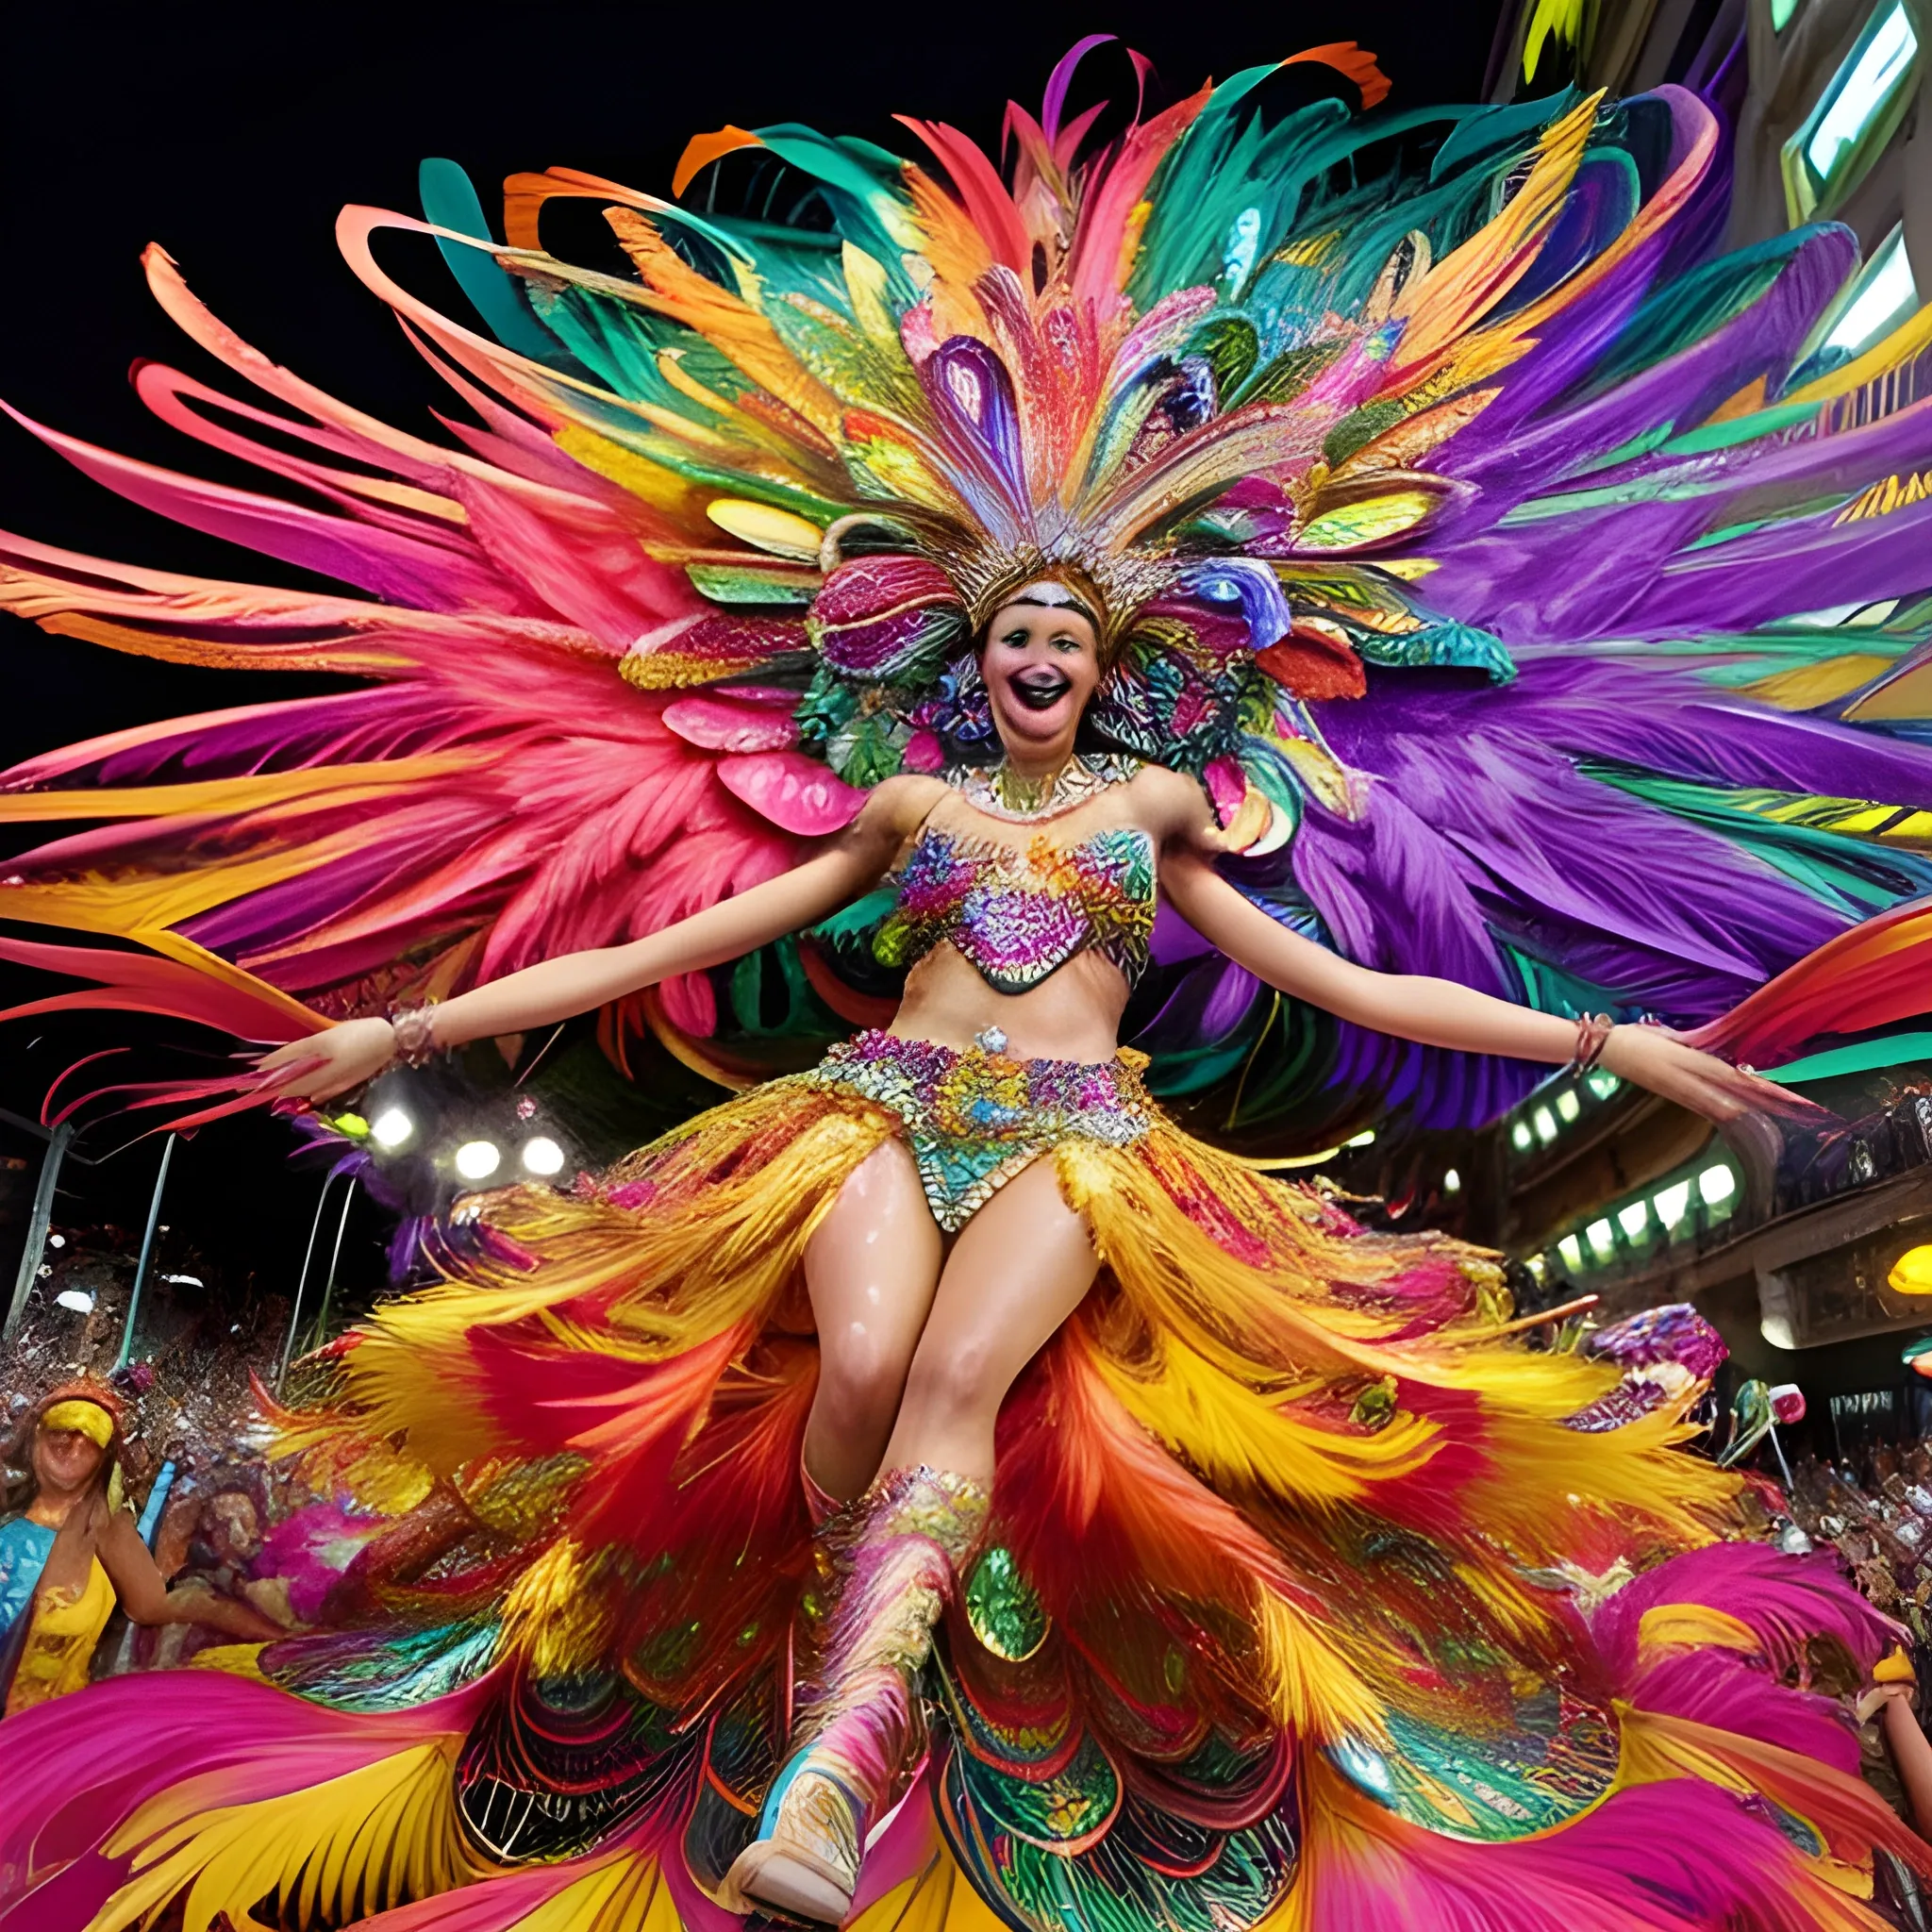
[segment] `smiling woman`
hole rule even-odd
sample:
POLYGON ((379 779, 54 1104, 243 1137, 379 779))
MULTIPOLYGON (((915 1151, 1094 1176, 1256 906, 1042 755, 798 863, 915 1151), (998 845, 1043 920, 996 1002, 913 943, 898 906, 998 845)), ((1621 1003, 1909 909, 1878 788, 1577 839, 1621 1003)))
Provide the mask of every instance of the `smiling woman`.
MULTIPOLYGON (((238 342, 158 253, 147 270, 168 310, 273 408, 147 367, 142 391, 172 423, 290 481, 305 500, 212 490, 42 432, 116 489, 345 578, 354 595, 185 580, 7 539, 0 600, 107 645, 363 677, 352 692, 175 723, 34 760, 5 810, 125 820, 20 857, 0 912, 131 943, 0 952, 98 979, 113 1000, 278 1043, 185 1116, 344 1095, 390 1066, 599 1010, 614 1050, 638 1026, 738 1091, 599 1174, 472 1195, 434 1235, 435 1274, 325 1351, 280 1442, 384 1525, 358 1560, 358 1620, 264 1651, 257 1680, 97 1686, 75 1715, 143 1730, 140 1766, 102 1765, 32 1711, 0 1740, 58 1774, 0 1820, 0 1868, 96 1932, 188 1915, 507 1930, 755 1912, 819 1923, 1223 1932, 1261 1927, 1652 1932, 1870 1927, 1846 1868, 1924 1854, 1850 1778, 1834 1718, 1790 1686, 1812 1639, 1874 1661, 1885 1633, 1838 1579, 1750 1541, 1736 1480, 1680 1449, 1715 1352, 1698 1322, 1590 1355, 1529 1347, 1493 1257, 1427 1231, 1387 1236, 1192 1133, 1162 1099, 1233 1090, 1343 1135, 1493 1117, 1555 1064, 1608 1071, 1718 1120, 1806 1110, 1733 1058, 1924 1005, 1932 862, 1874 842, 1871 800, 1932 808, 1932 752, 1739 686, 1779 616, 1922 568, 1920 508, 1840 525, 1833 509, 1926 438, 1921 417, 1793 416, 1769 393, 1844 265, 1830 236, 1691 270, 1721 129, 1688 93, 1355 120, 1340 101, 1264 112, 1260 66, 1153 109, 1068 112, 1089 40, 1055 68, 1039 113, 1008 109, 1011 180, 947 124, 906 123, 941 169, 784 122, 703 136, 665 200, 574 169, 511 177, 500 242, 441 167, 425 176, 433 234, 497 334, 440 315, 377 258, 412 217, 346 210, 343 249, 474 411, 451 447, 381 426, 238 342), (722 1035, 773 957, 826 1048, 761 1085, 722 1035), (698 205, 705 172, 749 155, 812 183, 785 220, 698 205), (604 208, 625 275, 548 252, 545 209, 587 196, 604 208), (832 929, 894 999, 840 978, 832 929)), ((1342 42, 1307 51, 1373 106, 1388 90, 1372 56, 1342 42)))
POLYGON ((1096 619, 1071 589, 1051 577, 1022 587, 990 619, 981 656, 982 672, 992 688, 1006 692, 1000 719, 1008 769, 1022 781, 1038 783, 1052 776, 1066 760, 1059 747, 1069 722, 1077 724, 1097 687, 1104 670, 1096 619), (1040 758, 1028 757, 1036 738, 1041 749, 1040 758), (1027 770, 1049 759, 1043 770, 1027 770))
POLYGON ((8 1716, 83 1688, 97 1641, 118 1601, 136 1624, 200 1623, 245 1640, 264 1641, 282 1632, 246 1606, 225 1602, 199 1591, 169 1591, 120 1499, 121 1407, 110 1390, 91 1380, 56 1388, 30 1412, 5 1461, 26 1464, 0 1499, 0 1677, 8 1716))

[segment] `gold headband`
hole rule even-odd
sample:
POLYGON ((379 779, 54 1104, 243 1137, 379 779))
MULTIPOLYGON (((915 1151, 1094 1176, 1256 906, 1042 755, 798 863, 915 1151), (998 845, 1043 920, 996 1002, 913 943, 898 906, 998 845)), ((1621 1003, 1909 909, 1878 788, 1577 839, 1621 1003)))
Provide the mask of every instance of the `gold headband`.
POLYGON ((79 1432, 104 1450, 111 1442, 114 1427, 113 1418, 99 1405, 82 1398, 75 1398, 54 1404, 43 1412, 39 1426, 47 1430, 79 1432))

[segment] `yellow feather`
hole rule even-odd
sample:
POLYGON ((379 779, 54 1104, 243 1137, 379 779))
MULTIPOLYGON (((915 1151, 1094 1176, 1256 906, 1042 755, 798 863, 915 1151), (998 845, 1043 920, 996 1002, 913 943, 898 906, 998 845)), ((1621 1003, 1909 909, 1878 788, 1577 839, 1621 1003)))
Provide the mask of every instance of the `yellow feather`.
POLYGON ((275 815, 267 808, 327 795, 327 805, 353 804, 400 791, 410 785, 432 782, 488 763, 484 758, 471 754, 452 753, 382 762, 344 764, 178 784, 46 791, 0 793, 0 822, 69 821, 133 817, 175 817, 198 814, 260 815, 263 824, 274 824, 275 815))
POLYGON ((1103 1356, 1100 1366, 1111 1390, 1141 1424, 1200 1469, 1219 1493, 1274 1493, 1292 1503, 1327 1510, 1371 1499, 1374 1483, 1411 1476, 1427 1464, 1438 1447, 1439 1426, 1411 1415, 1400 1415, 1374 1434, 1349 1434, 1307 1423, 1208 1363, 1195 1351, 1170 1338, 1161 1340, 1156 1359, 1143 1370, 1103 1356))
POLYGON ((606 216, 650 293, 651 306, 697 331, 753 380, 829 438, 836 441, 841 411, 839 398, 797 361, 767 318, 751 302, 739 299, 686 264, 644 218, 630 209, 612 208, 606 216))
POLYGON ((1319 1745, 1352 1737, 1383 1743, 1388 1738, 1384 1709, 1357 1670, 1348 1662, 1331 1630, 1307 1611, 1270 1592, 1261 1591, 1256 1604, 1256 1624, 1261 1651, 1262 1691, 1277 1718, 1299 1738, 1319 1745))
MULTIPOLYGON (((1411 389, 1462 345, 1466 331, 1509 291, 1528 269, 1571 185, 1593 127, 1600 95, 1591 95, 1544 130, 1535 159, 1517 192, 1492 221, 1407 286, 1393 307, 1407 324, 1393 359, 1390 389, 1411 389)), ((1511 322, 1512 341, 1525 332, 1511 322)))
POLYGON ((1721 1648, 1756 1656, 1760 1648, 1757 1635, 1741 1621, 1709 1606, 1679 1603, 1656 1605, 1642 1613, 1639 1626, 1640 1651, 1672 1647, 1721 1648))
POLYGON ((211 1932, 221 1913, 239 1924, 258 1924, 252 1909, 267 1895, 297 1898, 305 1924, 318 1917, 339 1924, 395 1907, 411 1897, 449 1890, 491 1874, 494 1870, 469 1850, 457 1819, 453 1773, 462 1739, 453 1735, 421 1743, 317 1786, 248 1804, 206 1806, 209 1794, 226 1784, 224 1773, 189 1780, 143 1805, 109 1841, 108 1857, 132 1857, 129 1878, 92 1920, 86 1932, 117 1932, 187 1892, 182 1932, 211 1932))
POLYGON ((566 1675, 594 1663, 604 1656, 615 1626, 616 1606, 596 1565, 574 1540, 562 1537, 528 1564, 505 1598, 497 1656, 518 1655, 526 1660, 530 1673, 540 1678, 566 1675))
MULTIPOLYGON (((891 1131, 887 1117, 858 1119, 835 1110, 798 1129, 771 1160, 735 1175, 728 1163, 760 1129, 796 1110, 797 1092, 781 1083, 759 1088, 629 1158, 613 1174, 616 1181, 675 1158, 679 1174, 706 1173, 706 1212, 641 1215, 542 1189, 508 1189, 489 1198, 490 1223, 544 1264, 534 1273, 481 1263, 461 1282, 446 1282, 383 1305, 370 1318, 341 1369, 358 1432, 371 1440, 405 1435, 410 1459, 445 1474, 503 1448, 500 1425, 474 1395, 471 1329, 540 1316, 581 1294, 613 1297, 611 1327, 594 1339, 598 1352, 650 1362, 674 1357, 775 1306, 795 1279, 806 1244, 842 1181, 891 1131)), ((573 1331, 554 1323, 558 1341, 572 1345, 573 1331)))
POLYGON ((553 438, 558 447, 586 468, 618 485, 653 508, 684 519, 700 514, 707 494, 675 472, 590 429, 572 425, 558 430, 553 438))

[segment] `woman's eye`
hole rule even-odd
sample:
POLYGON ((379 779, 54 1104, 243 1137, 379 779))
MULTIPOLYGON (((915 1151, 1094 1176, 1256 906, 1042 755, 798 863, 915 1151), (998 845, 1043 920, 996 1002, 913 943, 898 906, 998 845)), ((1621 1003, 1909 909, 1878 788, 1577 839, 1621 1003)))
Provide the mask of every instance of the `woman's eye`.
POLYGON ((1012 648, 1025 648, 1030 641, 1030 634, 1024 627, 1013 629, 1005 635, 1001 641, 1006 645, 1012 648))

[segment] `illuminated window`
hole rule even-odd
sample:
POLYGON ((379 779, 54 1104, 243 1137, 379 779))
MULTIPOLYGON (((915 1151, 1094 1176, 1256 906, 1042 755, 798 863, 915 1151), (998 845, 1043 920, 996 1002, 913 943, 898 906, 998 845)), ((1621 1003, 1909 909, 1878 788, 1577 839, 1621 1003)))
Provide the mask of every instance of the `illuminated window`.
POLYGON ((1890 0, 1875 10, 1868 25, 1802 126, 1785 145, 1781 156, 1790 218, 1793 225, 1830 214, 1841 205, 1891 138, 1909 105, 1917 69, 1918 42, 1903 0, 1890 0))
POLYGON ((1649 1209, 1647 1201, 1640 1200, 1625 1206, 1618 1211, 1617 1220, 1625 1236, 1634 1241, 1643 1234, 1648 1221, 1649 1209))
POLYGON ((1736 1178, 1729 1167, 1720 1165, 1706 1169, 1698 1175, 1698 1187, 1701 1197, 1707 1205, 1714 1207, 1729 1199, 1735 1191, 1736 1178))
POLYGON ((1585 1231, 1585 1236, 1594 1256, 1600 1260, 1607 1260, 1615 1251, 1615 1238, 1611 1222, 1607 1217, 1591 1223, 1585 1231))
POLYGON ((1884 240, 1826 317, 1793 379, 1793 384, 1814 378, 1859 355, 1914 314, 1920 299, 1900 225, 1884 240))
POLYGON ((1528 1151, 1532 1145, 1532 1137, 1530 1129, 1526 1122, 1520 1120, 1513 1124, 1511 1131, 1512 1145, 1519 1151, 1528 1151))
POLYGON ((1528 1257, 1525 1264, 1530 1273, 1538 1282, 1541 1282, 1545 1274, 1546 1264, 1544 1257, 1540 1254, 1528 1257))
POLYGON ((1683 1220, 1688 1210, 1691 1183, 1687 1179, 1675 1182, 1658 1191, 1653 1204, 1657 1222, 1667 1231, 1675 1229, 1683 1220))
POLYGON ((1600 1101, 1608 1099, 1617 1091, 1622 1083, 1618 1076, 1599 1068, 1588 1076, 1587 1084, 1593 1095, 1600 1101))
POLYGON ((1569 1270, 1574 1274, 1582 1268, 1582 1254, 1578 1238, 1574 1233, 1562 1237, 1557 1245, 1557 1252, 1569 1270))
POLYGON ((1557 1129, 1555 1118, 1547 1108, 1538 1107, 1532 1117, 1537 1138, 1546 1145, 1556 1138, 1557 1129))
POLYGON ((1725 1220, 1734 1210, 1737 1204, 1737 1177, 1732 1170, 1725 1166, 1713 1166, 1701 1172, 1697 1178, 1698 1191, 1706 1206, 1707 1221, 1714 1223, 1725 1220))
POLYGON ((1565 1123, 1574 1123, 1580 1115, 1580 1102, 1574 1089, 1567 1089, 1557 1096, 1555 1105, 1557 1113, 1565 1123))

